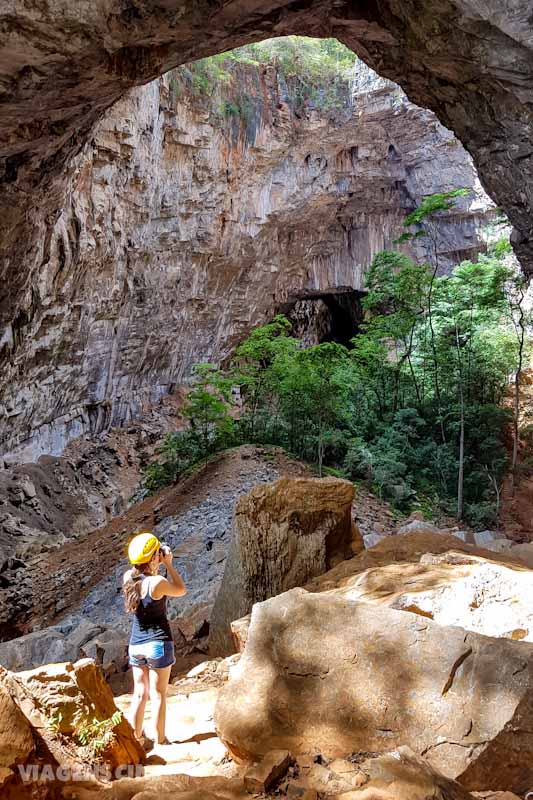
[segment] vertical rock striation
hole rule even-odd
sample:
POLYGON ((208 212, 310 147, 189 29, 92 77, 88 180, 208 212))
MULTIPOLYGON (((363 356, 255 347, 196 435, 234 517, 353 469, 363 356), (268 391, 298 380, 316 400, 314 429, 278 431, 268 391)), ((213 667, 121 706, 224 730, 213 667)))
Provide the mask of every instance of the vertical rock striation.
POLYGON ((172 73, 130 93, 105 116, 82 154, 70 164, 68 196, 60 212, 40 224, 39 269, 28 304, 0 334, 0 363, 4 380, 0 389, 0 456, 11 462, 35 460, 42 453, 60 454, 71 438, 126 423, 186 379, 192 364, 200 360, 223 360, 252 327, 300 299, 335 290, 362 290, 364 273, 374 254, 394 240, 404 215, 427 193, 465 185, 474 191, 441 226, 443 258, 449 263, 478 251, 480 228, 490 204, 479 184, 469 155, 431 113, 412 105, 398 87, 374 75, 361 63, 353 86, 343 87, 338 108, 298 107, 289 87, 274 68, 239 65, 231 89, 220 88, 213 98, 198 95, 172 73), (237 113, 230 101, 235 88, 248 99, 247 114, 237 113))

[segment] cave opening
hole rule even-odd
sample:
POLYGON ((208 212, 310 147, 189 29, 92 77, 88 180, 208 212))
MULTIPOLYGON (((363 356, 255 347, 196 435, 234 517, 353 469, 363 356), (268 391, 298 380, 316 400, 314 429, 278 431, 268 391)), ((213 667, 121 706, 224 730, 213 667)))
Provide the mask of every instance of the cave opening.
POLYGON ((285 314, 292 324, 292 332, 295 337, 301 340, 303 346, 307 347, 325 342, 335 342, 351 348, 351 341, 358 333, 364 318, 362 302, 365 292, 347 288, 337 288, 332 290, 310 293, 302 293, 293 297, 282 307, 281 312, 285 314))

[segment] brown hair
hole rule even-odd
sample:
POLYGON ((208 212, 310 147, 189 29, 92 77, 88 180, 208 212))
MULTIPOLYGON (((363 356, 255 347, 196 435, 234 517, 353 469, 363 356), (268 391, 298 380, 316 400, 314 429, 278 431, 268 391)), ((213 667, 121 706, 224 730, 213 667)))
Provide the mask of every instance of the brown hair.
POLYGON ((141 586, 142 582, 141 577, 148 574, 151 561, 144 564, 136 565, 132 567, 129 578, 123 585, 123 591, 126 613, 135 613, 139 605, 141 598, 141 586))

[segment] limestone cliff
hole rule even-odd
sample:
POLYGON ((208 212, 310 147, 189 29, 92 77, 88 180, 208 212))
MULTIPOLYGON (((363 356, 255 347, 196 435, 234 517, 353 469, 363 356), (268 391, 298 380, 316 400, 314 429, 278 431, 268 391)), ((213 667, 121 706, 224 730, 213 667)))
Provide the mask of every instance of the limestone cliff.
POLYGON ((489 201, 480 186, 469 155, 432 114, 411 104, 399 88, 373 74, 361 62, 352 84, 341 87, 336 107, 298 105, 290 87, 274 68, 239 65, 229 87, 219 86, 211 98, 193 91, 181 73, 168 75, 130 93, 105 116, 88 145, 70 167, 67 201, 42 229, 39 273, 32 286, 30 303, 7 327, 0 342, 0 453, 8 462, 33 461, 42 453, 60 454, 70 438, 127 423, 185 379, 193 362, 224 359, 250 328, 301 298, 363 287, 363 274, 375 253, 392 242, 406 213, 427 193, 465 185, 474 191, 441 226, 443 259, 451 262, 474 253, 479 246, 479 224, 485 220, 489 201), (243 95, 247 100, 246 114, 236 101, 243 95))
POLYGON ((0 104, 0 276, 3 291, 0 297, 0 324, 16 320, 21 325, 31 309, 36 277, 41 269, 43 230, 66 206, 69 162, 92 137, 95 123, 131 88, 147 82, 182 63, 268 37, 296 33, 308 36, 334 36, 344 42, 381 74, 400 83, 412 101, 435 112, 443 123, 453 130, 473 156, 484 186, 507 214, 515 228, 514 247, 526 272, 533 269, 533 236, 531 228, 533 158, 531 144, 532 129, 533 47, 530 0, 383 0, 355 3, 351 0, 278 0, 266 3, 249 0, 109 0, 99 3, 64 0, 11 0, 0 5, 0 104))

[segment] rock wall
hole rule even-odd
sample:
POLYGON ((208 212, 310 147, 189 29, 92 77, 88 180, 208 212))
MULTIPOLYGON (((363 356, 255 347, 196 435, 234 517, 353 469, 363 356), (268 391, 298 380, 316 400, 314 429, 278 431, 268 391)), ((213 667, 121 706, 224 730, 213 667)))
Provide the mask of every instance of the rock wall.
POLYGON ((41 257, 44 230, 68 203, 68 163, 92 137, 95 123, 131 88, 152 80, 178 64, 268 37, 297 33, 309 36, 337 36, 376 70, 401 84, 413 102, 434 110, 444 124, 453 129, 473 155, 485 186, 515 225, 514 246, 525 270, 532 271, 533 241, 531 226, 533 157, 531 148, 533 68, 530 1, 526 0, 382 0, 354 5, 351 0, 311 0, 296 4, 288 0, 264 4, 251 0, 167 0, 148 6, 138 0, 107 0, 103 5, 62 0, 13 0, 1 7, 0 83, 2 110, 0 117, 0 275, 5 290, 0 300, 0 318, 5 326, 15 320, 22 325, 34 303, 36 279, 44 263, 41 257))
POLYGON ((341 87, 339 108, 297 107, 290 87, 272 67, 239 66, 230 88, 219 87, 210 99, 192 92, 182 80, 170 74, 130 93, 103 118, 82 154, 70 164, 68 194, 60 210, 39 227, 38 268, 25 306, 0 333, 0 453, 8 462, 33 461, 42 453, 60 454, 71 438, 129 422, 186 378, 193 362, 224 359, 248 330, 297 299, 338 288, 361 290, 364 272, 374 255, 396 237, 402 217, 427 193, 465 185, 475 190, 441 226, 441 254, 447 263, 472 254, 479 246, 478 229, 489 207, 468 154, 431 113, 413 106, 398 87, 374 75, 361 63, 352 85, 341 87), (224 99, 236 91, 247 96, 251 107, 248 116, 221 113, 224 99))
MULTIPOLYGON (((166 398, 162 406, 143 422, 99 436, 96 441, 80 439, 69 444, 62 457, 42 456, 37 463, 14 466, 0 471, 0 641, 16 636, 47 617, 63 612, 85 593, 106 568, 106 554, 101 546, 84 544, 92 531, 103 528, 109 549, 117 546, 107 527, 124 512, 138 487, 143 467, 153 455, 164 434, 178 427, 174 403, 180 398, 166 398)), ((115 558, 123 556, 121 547, 115 558)))

